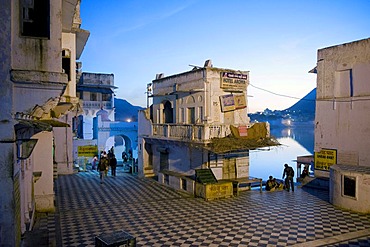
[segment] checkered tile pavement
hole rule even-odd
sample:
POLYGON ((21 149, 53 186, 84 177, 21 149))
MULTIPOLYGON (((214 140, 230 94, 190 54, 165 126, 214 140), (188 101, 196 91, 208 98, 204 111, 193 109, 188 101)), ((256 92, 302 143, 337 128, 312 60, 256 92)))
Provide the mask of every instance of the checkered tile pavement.
MULTIPOLYGON (((123 230, 136 237, 136 246, 288 246, 328 238, 347 233, 370 229, 370 215, 356 214, 336 208, 328 202, 328 192, 324 191, 301 188, 296 188, 295 192, 278 191, 274 192, 244 191, 237 197, 210 201, 206 201, 179 193, 150 179, 143 179, 118 171, 116 178, 108 177, 104 184, 100 184, 98 173, 93 171, 58 177, 56 184, 57 204, 62 246, 94 246, 94 238, 100 234, 123 230)), ((370 236, 335 244, 330 246, 370 246, 370 236)))

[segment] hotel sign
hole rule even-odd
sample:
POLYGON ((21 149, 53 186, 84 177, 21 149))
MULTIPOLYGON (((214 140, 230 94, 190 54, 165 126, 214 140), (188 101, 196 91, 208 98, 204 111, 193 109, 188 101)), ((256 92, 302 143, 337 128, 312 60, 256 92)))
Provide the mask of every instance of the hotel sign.
POLYGON ((329 170, 331 165, 333 165, 337 163, 337 150, 333 149, 323 149, 319 152, 315 152, 315 169, 320 170, 324 170, 328 171, 329 170))
POLYGON ((248 79, 248 75, 244 74, 239 74, 228 72, 221 72, 221 83, 220 87, 224 89, 242 90, 246 90, 247 83, 248 79))

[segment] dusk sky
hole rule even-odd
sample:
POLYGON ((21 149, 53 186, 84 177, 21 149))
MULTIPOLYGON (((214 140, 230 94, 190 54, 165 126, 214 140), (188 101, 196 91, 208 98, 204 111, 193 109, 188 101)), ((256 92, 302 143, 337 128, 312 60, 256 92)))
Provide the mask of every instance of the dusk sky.
POLYGON ((288 108, 316 87, 316 75, 307 72, 315 67, 318 49, 362 39, 370 37, 370 0, 312 0, 308 1, 268 0, 138 0, 82 0, 81 8, 82 28, 90 31, 90 37, 80 59, 84 72, 103 73, 113 73, 115 77, 116 97, 124 99, 135 105, 146 107, 146 85, 152 81, 157 73, 163 73, 167 76, 187 71, 193 69, 189 65, 203 66, 206 59, 211 59, 214 67, 250 71, 250 83, 247 94, 249 112, 261 111, 265 109, 280 110, 288 108))

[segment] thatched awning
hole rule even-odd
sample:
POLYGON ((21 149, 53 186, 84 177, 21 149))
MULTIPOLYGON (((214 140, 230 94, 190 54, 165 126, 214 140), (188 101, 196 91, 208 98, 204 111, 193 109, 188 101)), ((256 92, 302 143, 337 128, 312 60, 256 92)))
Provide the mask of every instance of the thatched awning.
POLYGON ((253 139, 249 139, 230 137, 226 137, 224 138, 213 138, 207 148, 209 150, 215 153, 222 154, 220 153, 240 152, 248 150, 253 150, 259 148, 274 146, 277 146, 281 144, 275 139, 269 137, 265 138, 253 139))

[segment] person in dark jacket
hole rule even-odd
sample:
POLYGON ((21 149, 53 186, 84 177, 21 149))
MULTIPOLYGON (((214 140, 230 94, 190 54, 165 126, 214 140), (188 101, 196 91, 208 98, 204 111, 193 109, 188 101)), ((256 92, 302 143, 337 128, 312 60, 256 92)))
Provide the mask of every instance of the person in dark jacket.
POLYGON ((309 174, 308 166, 305 166, 303 170, 301 175, 299 176, 302 178, 304 178, 310 175, 309 174))
POLYGON ((108 170, 109 166, 109 161, 107 155, 105 151, 103 151, 100 158, 97 169, 99 171, 100 175, 100 183, 102 183, 104 182, 104 178, 106 175, 106 171, 108 170))
POLYGON ((116 175, 117 160, 114 154, 113 154, 111 159, 108 161, 110 161, 111 173, 111 174, 114 178, 116 175))
POLYGON ((285 167, 284 169, 282 178, 284 179, 285 176, 285 189, 289 192, 291 188, 294 193, 294 184, 293 180, 294 176, 294 171, 292 167, 291 167, 287 164, 285 164, 284 167, 285 167))

